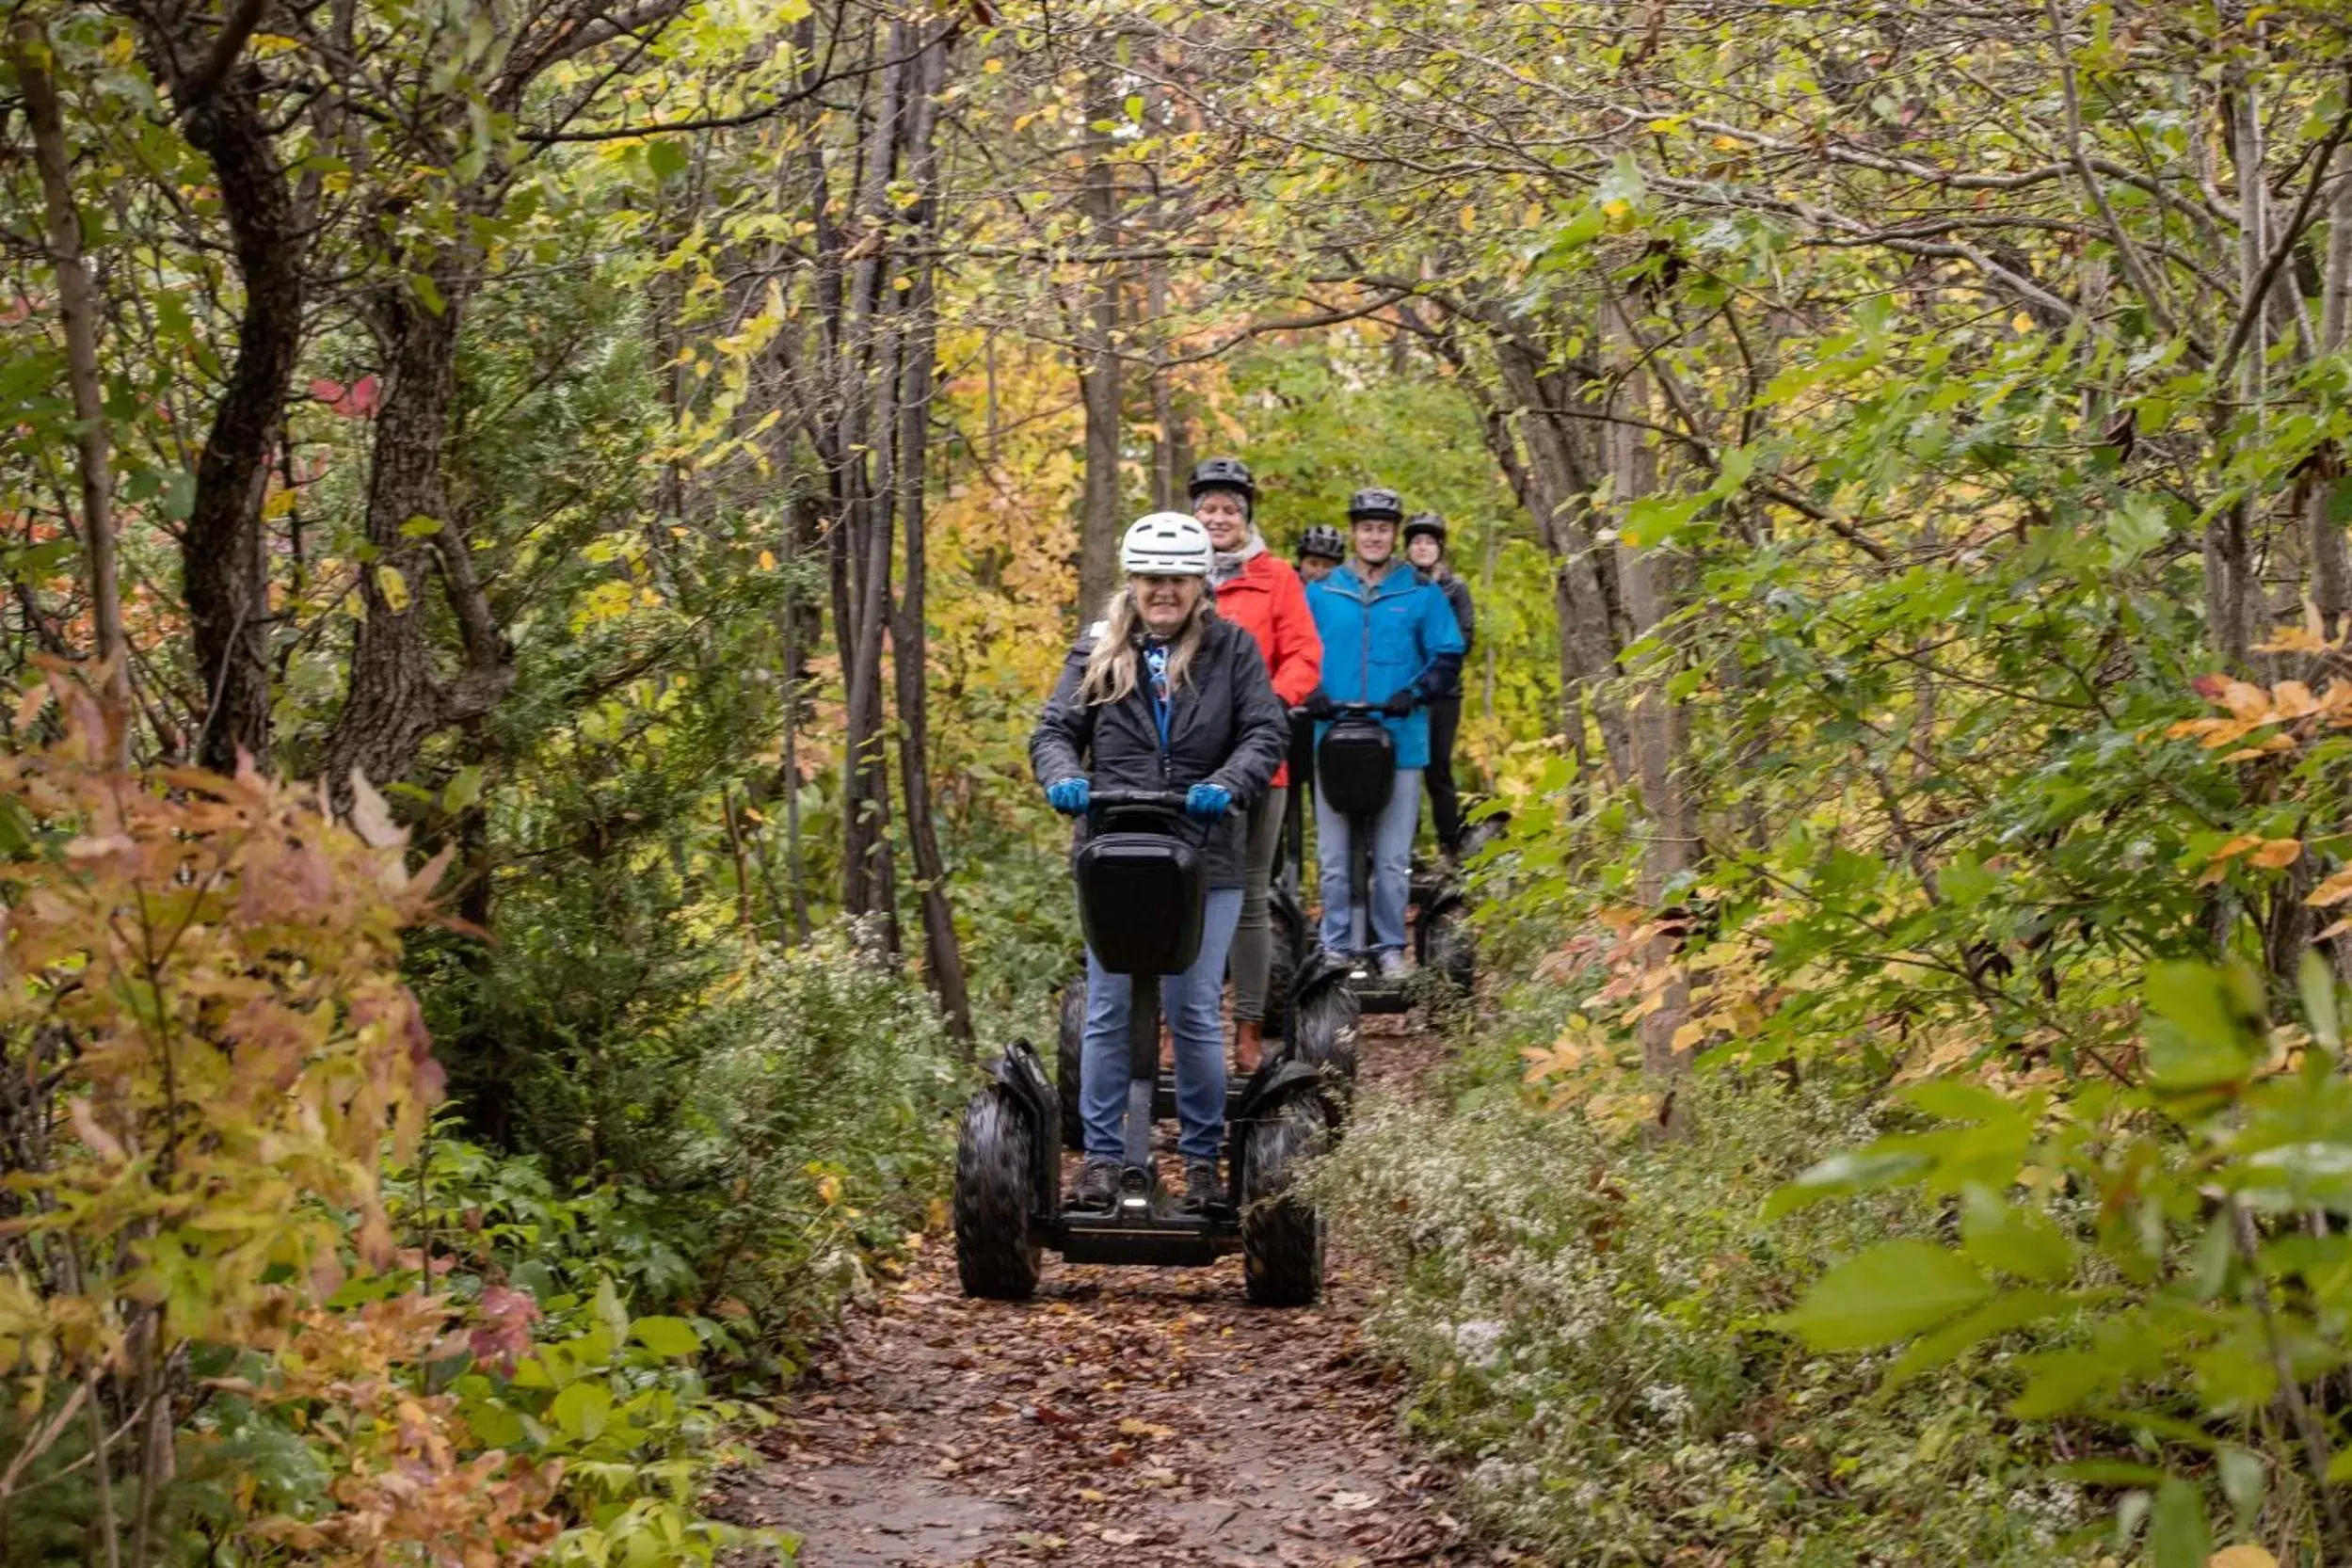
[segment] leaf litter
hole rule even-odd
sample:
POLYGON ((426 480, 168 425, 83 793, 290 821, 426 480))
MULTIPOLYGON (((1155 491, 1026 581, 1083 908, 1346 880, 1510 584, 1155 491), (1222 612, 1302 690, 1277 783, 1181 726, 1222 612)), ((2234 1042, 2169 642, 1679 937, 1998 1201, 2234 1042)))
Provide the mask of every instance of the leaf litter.
MULTIPOLYGON (((952 1243, 934 1238, 873 1309, 845 1322, 760 1445, 763 1462, 734 1487, 728 1512, 800 1531, 802 1568, 1384 1568, 1392 1564, 1514 1563, 1528 1560, 1474 1539, 1453 1514, 1451 1475, 1411 1448, 1397 1421, 1398 1385, 1360 1338, 1369 1283, 1336 1247, 1324 1303, 1311 1309, 1269 1312, 1245 1303, 1238 1257, 1206 1270, 1098 1269, 1049 1262, 1036 1300, 1023 1304, 968 1301, 956 1289, 952 1243)), ((1408 1092, 1439 1052, 1430 1036, 1367 1030, 1367 1092, 1408 1092)))

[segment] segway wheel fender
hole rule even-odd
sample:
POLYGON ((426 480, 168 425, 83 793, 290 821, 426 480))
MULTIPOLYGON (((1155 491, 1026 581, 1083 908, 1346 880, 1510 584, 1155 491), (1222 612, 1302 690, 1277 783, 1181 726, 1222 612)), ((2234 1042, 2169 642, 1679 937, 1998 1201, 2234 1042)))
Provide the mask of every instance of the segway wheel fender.
POLYGON ((1317 1096, 1302 1094, 1285 1100, 1271 1115, 1251 1125, 1245 1138, 1240 1190, 1245 1288, 1250 1302, 1264 1306, 1301 1306, 1316 1303, 1323 1287, 1324 1223, 1321 1213, 1293 1189, 1302 1162, 1326 1146, 1329 1133, 1328 1113, 1317 1096))
POLYGON ((1041 1253, 1031 1164, 1032 1130, 1016 1101, 1006 1092, 993 1086, 977 1093, 968 1103, 958 1141, 953 1211, 958 1275, 965 1295, 987 1299, 1022 1300, 1032 1296, 1039 1280, 1041 1253))

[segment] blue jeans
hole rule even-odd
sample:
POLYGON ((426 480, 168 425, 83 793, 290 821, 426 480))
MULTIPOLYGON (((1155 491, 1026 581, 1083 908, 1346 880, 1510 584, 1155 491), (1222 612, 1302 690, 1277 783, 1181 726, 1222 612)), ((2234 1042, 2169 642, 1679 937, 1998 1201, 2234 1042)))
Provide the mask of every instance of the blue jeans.
MULTIPOLYGON (((1161 1007, 1174 1037, 1180 1152, 1186 1160, 1217 1161, 1224 1144, 1226 1079, 1222 1001, 1226 960, 1244 893, 1238 887, 1207 891, 1201 945, 1193 964, 1180 974, 1161 977, 1161 1007)), ((1123 1155, 1122 1126, 1128 1094, 1130 977, 1104 971, 1090 950, 1087 956, 1087 1008, 1080 1064, 1080 1108, 1086 1155, 1119 1160, 1123 1155)))
POLYGON ((1358 943, 1353 933, 1349 868, 1350 831, 1347 819, 1332 809, 1320 790, 1315 797, 1317 841, 1322 907, 1320 938, 1325 950, 1339 952, 1402 951, 1406 943, 1405 920, 1410 892, 1410 856, 1416 830, 1422 770, 1399 768, 1385 806, 1374 821, 1370 887, 1369 943, 1358 943))

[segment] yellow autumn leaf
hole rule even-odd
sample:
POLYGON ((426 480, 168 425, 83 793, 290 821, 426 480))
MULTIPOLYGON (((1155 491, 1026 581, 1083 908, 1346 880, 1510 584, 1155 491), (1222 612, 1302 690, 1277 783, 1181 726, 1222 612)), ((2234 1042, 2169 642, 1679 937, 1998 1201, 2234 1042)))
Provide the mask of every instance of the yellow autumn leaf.
POLYGON ((758 559, 760 568, 764 571, 770 571, 776 569, 777 564, 774 553, 770 551, 762 549, 760 553, 758 559))
POLYGON ((1477 213, 1476 206, 1466 204, 1460 210, 1459 218, 1460 228, 1465 232, 1471 232, 1475 227, 1477 213))
POLYGON ((2303 900, 2309 907, 2329 907, 2352 898, 2352 869, 2346 869, 2325 878, 2303 900))
POLYGON ((839 1176, 827 1172, 817 1183, 818 1194, 823 1202, 829 1206, 838 1203, 841 1194, 841 1185, 839 1176))
POLYGON ((2012 318, 2010 325, 2015 331, 2021 333, 2031 332, 2035 325, 2032 316, 2027 312, 2020 310, 2012 318))
POLYGON ((394 567, 387 563, 377 566, 376 572, 376 580, 379 590, 391 610, 396 614, 405 612, 410 601, 408 587, 404 575, 394 567))

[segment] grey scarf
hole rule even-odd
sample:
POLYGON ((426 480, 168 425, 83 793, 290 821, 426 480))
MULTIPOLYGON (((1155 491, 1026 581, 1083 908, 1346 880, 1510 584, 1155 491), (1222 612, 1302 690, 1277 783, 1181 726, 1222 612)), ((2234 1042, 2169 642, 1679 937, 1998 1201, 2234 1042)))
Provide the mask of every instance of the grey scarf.
POLYGON ((1231 552, 1218 552, 1213 553, 1209 582, 1212 588, 1221 587, 1240 575, 1245 564, 1252 558, 1264 552, 1268 547, 1254 523, 1246 539, 1239 550, 1231 552))

